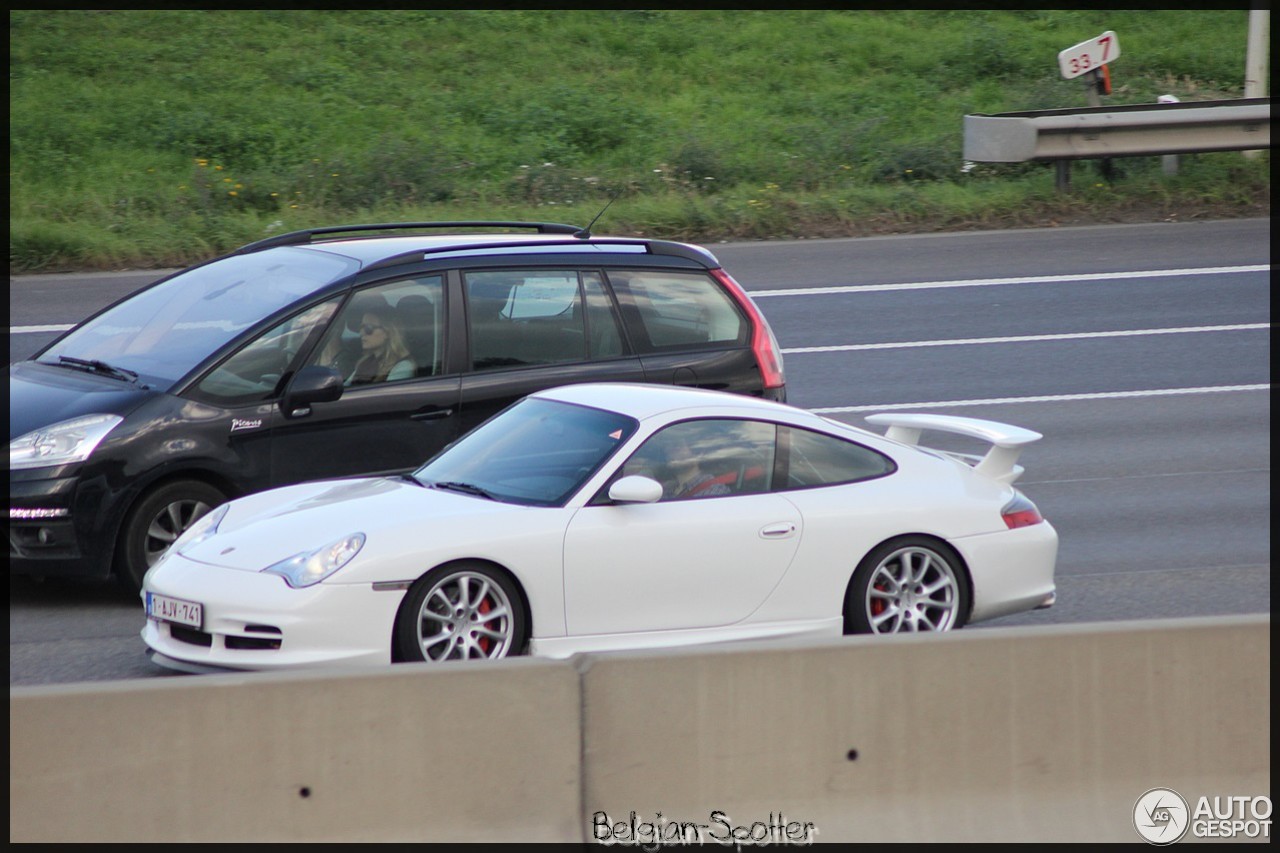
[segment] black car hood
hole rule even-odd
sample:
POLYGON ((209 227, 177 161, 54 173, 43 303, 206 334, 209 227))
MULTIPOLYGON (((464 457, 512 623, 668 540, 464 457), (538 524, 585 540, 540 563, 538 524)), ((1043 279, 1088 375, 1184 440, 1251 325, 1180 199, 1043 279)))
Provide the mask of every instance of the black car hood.
POLYGON ((9 366, 10 420, 10 441, 37 429, 55 424, 68 419, 91 414, 114 414, 126 416, 146 400, 161 392, 131 383, 78 370, 51 366, 32 361, 23 361, 9 366))

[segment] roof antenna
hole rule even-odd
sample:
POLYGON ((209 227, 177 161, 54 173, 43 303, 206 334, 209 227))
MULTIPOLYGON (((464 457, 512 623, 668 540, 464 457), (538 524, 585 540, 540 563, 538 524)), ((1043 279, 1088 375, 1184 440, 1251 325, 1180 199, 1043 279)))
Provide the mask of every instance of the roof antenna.
POLYGON ((621 195, 622 189, 620 188, 609 200, 604 207, 591 221, 586 227, 577 231, 572 235, 576 238, 586 240, 592 238, 591 229, 617 198, 621 195))

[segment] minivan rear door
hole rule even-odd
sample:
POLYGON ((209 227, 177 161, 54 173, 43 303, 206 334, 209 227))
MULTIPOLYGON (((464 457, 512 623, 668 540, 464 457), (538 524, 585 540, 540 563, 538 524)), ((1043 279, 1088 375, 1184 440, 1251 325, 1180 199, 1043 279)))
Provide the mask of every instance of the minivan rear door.
POLYGON ((607 276, 629 330, 629 337, 639 355, 647 382, 669 384, 758 395, 762 384, 756 358, 751 349, 751 326, 737 305, 706 271, 681 269, 610 269, 607 276))

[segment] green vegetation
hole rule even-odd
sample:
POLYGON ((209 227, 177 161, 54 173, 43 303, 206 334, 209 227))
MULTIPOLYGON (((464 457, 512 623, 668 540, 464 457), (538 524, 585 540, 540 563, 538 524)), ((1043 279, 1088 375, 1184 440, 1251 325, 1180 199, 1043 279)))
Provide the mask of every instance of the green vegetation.
POLYGON ((1075 165, 1072 192, 1057 192, 1049 164, 962 165, 963 114, 1086 106, 1084 82, 1059 78, 1056 52, 1108 29, 1118 32, 1123 54, 1111 67, 1114 91, 1103 103, 1149 103, 1167 92, 1188 100, 1242 97, 1248 14, 1240 9, 1223 11, 509 10, 374 11, 16 10, 10 16, 11 271, 175 265, 202 259, 278 231, 351 222, 486 218, 587 222, 617 195, 597 230, 700 240, 806 237, 1035 224, 1269 214, 1269 152, 1250 160, 1237 152, 1184 156, 1177 177, 1164 176, 1158 158, 1119 159, 1109 180, 1090 162, 1075 165))

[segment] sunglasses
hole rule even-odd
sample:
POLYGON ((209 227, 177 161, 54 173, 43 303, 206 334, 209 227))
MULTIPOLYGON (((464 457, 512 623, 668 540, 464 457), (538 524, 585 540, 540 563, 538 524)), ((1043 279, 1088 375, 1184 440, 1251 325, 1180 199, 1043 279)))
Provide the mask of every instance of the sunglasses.
POLYGON ((384 330, 386 328, 382 325, 370 324, 362 324, 360 327, 361 334, 366 335, 370 335, 375 332, 384 330))

